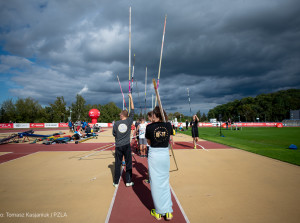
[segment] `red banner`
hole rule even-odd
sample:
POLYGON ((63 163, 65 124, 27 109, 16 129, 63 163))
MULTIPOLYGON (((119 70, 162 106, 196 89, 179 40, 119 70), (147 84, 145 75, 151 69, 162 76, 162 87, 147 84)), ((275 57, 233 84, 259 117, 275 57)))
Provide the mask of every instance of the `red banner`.
POLYGON ((0 123, 0 128, 13 128, 13 123, 0 123))
POLYGON ((30 128, 44 128, 45 126, 45 124, 43 123, 30 123, 30 128))
POLYGON ((59 127, 68 127, 68 123, 59 123, 59 127))

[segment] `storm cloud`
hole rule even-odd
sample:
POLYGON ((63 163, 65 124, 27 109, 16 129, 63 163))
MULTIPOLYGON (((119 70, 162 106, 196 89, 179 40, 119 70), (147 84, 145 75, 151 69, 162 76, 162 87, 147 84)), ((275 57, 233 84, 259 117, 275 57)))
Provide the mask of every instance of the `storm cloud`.
POLYGON ((0 42, 1 102, 8 98, 31 97, 46 105, 53 102, 57 96, 63 96, 70 106, 78 92, 91 104, 105 104, 113 100, 120 108, 122 104, 122 97, 117 80, 119 74, 124 93, 128 91, 129 6, 132 10, 132 60, 135 53, 135 68, 134 99, 137 108, 144 107, 145 75, 146 65, 148 70, 147 93, 147 107, 151 108, 151 98, 153 91, 152 78, 157 78, 165 14, 167 15, 166 30, 160 80, 160 93, 164 107, 170 112, 177 111, 189 115, 187 88, 190 92, 192 111, 206 112, 217 105, 245 97, 292 88, 300 88, 300 3, 296 0, 255 0, 251 1, 237 0, 143 1, 70 0, 60 1, 31 0, 25 1, 12 0, 0 2, 0 42))

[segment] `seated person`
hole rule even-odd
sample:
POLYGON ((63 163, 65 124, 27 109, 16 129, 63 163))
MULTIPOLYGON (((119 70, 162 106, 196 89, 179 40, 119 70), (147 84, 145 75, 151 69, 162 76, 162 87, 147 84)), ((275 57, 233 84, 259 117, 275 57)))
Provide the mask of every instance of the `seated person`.
POLYGON ((179 131, 184 131, 182 125, 179 126, 179 131))
POLYGON ((73 137, 72 135, 72 139, 79 140, 80 139, 82 135, 80 131, 75 131, 73 137))
POLYGON ((97 125, 99 124, 95 124, 93 127, 93 132, 99 132, 100 130, 99 126, 97 125))
POLYGON ((91 133, 91 128, 88 124, 85 131, 87 137, 89 137, 93 135, 92 131, 91 133))

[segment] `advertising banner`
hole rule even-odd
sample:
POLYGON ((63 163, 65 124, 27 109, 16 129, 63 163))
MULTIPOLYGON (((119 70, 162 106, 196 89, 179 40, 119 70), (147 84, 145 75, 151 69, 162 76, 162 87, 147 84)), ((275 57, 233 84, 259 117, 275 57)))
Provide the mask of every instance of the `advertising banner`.
POLYGON ((45 128, 58 128, 59 127, 58 123, 45 123, 45 128))
POLYGON ((211 123, 199 123, 198 126, 201 127, 211 127, 214 125, 211 123))
POLYGON ((0 128, 13 128, 13 123, 0 123, 0 128))
MULTIPOLYGON (((269 123, 263 122, 250 122, 248 123, 236 123, 232 124, 233 127, 237 126, 238 127, 272 127, 283 126, 282 123, 272 122, 267 122, 269 123)), ((226 124, 224 123, 221 125, 225 128, 226 128, 226 124)), ((228 127, 231 127, 231 125, 228 125, 228 127)))
POLYGON ((30 128, 44 128, 45 126, 45 124, 43 123, 30 123, 30 128))
POLYGON ((108 123, 98 123, 97 122, 98 126, 103 127, 108 127, 108 123))
POLYGON ((59 123, 59 127, 68 127, 68 123, 59 123))
POLYGON ((30 128, 30 124, 28 123, 13 123, 13 127, 16 128, 30 128))

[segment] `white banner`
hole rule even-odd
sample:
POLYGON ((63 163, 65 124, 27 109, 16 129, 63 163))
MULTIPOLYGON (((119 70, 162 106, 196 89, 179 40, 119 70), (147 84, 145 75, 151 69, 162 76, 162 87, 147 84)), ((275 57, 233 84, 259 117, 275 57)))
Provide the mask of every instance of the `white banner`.
POLYGON ((57 123, 45 123, 45 128, 58 128, 59 126, 59 124, 57 123))
POLYGON ((98 123, 97 122, 98 126, 103 127, 108 127, 108 123, 98 123))
POLYGON ((15 123, 13 124, 14 128, 30 128, 30 124, 28 123, 15 123))

